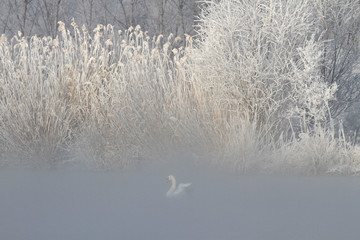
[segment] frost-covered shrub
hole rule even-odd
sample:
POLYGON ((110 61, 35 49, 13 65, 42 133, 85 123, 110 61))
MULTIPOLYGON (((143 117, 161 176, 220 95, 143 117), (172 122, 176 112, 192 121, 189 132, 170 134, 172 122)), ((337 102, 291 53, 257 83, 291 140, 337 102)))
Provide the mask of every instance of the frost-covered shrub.
MULTIPOLYGON (((311 135, 316 133, 316 127, 328 127, 323 125, 329 118, 328 101, 333 98, 337 85, 328 85, 321 76, 321 62, 323 58, 323 42, 316 40, 315 35, 321 34, 318 19, 315 14, 313 1, 304 0, 300 1, 291 0, 287 1, 267 0, 244 1, 228 0, 217 2, 209 1, 206 9, 202 11, 198 27, 199 41, 191 56, 194 66, 194 73, 193 78, 204 86, 211 96, 211 103, 222 117, 220 121, 222 131, 226 138, 218 138, 223 150, 226 149, 226 155, 230 154, 251 142, 250 153, 240 158, 250 160, 252 155, 257 156, 265 149, 275 148, 285 139, 289 140, 296 134, 303 132, 311 135)), ((243 155, 248 150, 240 150, 238 154, 243 155)), ((239 160, 239 156, 233 156, 235 161, 239 160)))
POLYGON ((318 127, 316 134, 300 133, 298 138, 293 140, 291 143, 285 144, 273 152, 270 165, 274 164, 270 167, 277 171, 289 173, 313 174, 312 175, 322 174, 332 172, 337 172, 334 170, 341 166, 349 165, 350 161, 349 148, 350 147, 344 140, 342 135, 340 139, 335 137, 333 131, 318 127))

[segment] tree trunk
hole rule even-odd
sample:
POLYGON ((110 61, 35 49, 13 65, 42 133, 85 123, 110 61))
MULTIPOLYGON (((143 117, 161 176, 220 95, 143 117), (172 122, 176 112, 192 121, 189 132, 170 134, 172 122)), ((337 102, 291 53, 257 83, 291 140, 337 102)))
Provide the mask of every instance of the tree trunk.
POLYGON ((192 34, 193 36, 196 35, 196 30, 197 32, 196 26, 197 22, 196 24, 198 18, 200 9, 199 7, 200 7, 198 2, 196 1, 198 0, 194 0, 193 5, 193 13, 192 30, 192 34))
POLYGON ((129 27, 133 26, 134 24, 134 15, 133 17, 134 11, 134 0, 131 0, 130 8, 129 17, 129 22, 130 26, 129 27))
POLYGON ((179 16, 179 20, 181 31, 183 42, 184 47, 186 43, 185 35, 185 31, 184 18, 183 12, 184 4, 184 0, 178 0, 178 6, 179 16))
POLYGON ((163 34, 164 30, 164 1, 162 0, 158 0, 158 5, 159 15, 158 20, 159 34, 163 34))
POLYGON ((52 35, 55 39, 57 31, 57 26, 59 19, 59 12, 61 0, 55 0, 56 2, 55 11, 55 15, 53 29, 52 35))
POLYGON ((32 1, 30 0, 23 0, 23 7, 22 16, 21 29, 22 35, 25 35, 26 20, 27 10, 28 4, 32 1))

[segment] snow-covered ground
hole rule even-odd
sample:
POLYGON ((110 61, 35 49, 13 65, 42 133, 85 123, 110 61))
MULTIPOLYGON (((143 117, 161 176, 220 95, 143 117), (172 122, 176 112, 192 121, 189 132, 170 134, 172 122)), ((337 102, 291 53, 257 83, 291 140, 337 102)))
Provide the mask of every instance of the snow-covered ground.
POLYGON ((82 172, 76 171, 60 172, 0 172, 0 239, 9 240, 69 240, 84 239, 88 240, 113 239, 242 239, 290 240, 303 239, 309 240, 349 239, 359 239, 360 235, 359 221, 360 217, 360 179, 355 177, 274 177, 238 176, 225 172, 206 170, 170 171, 170 169, 129 170, 124 172, 82 172), (192 182, 190 194, 179 198, 166 199, 166 193, 170 185, 166 180, 170 173, 175 175, 180 182, 192 182))

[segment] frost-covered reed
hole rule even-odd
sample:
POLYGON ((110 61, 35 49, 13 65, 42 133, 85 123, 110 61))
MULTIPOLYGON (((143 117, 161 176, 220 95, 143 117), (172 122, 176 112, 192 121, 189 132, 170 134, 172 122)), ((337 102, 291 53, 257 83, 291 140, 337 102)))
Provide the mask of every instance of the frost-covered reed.
POLYGON ((172 35, 151 37, 138 26, 124 31, 115 31, 112 26, 98 25, 92 32, 73 23, 70 29, 59 23, 59 35, 55 38, 33 36, 29 38, 18 36, 9 39, 5 36, 0 37, 0 151, 3 164, 35 165, 48 167, 66 163, 82 163, 97 167, 122 167, 184 150, 196 153, 200 159, 242 171, 296 171, 316 174, 330 172, 355 173, 359 160, 359 151, 344 141, 345 137, 335 137, 335 127, 330 115, 328 102, 335 97, 336 85, 325 83, 321 77, 321 63, 323 56, 323 43, 318 37, 322 33, 316 27, 312 1, 269 1, 263 4, 258 1, 240 1, 230 0, 211 4, 201 14, 198 29, 198 36, 194 39, 187 35, 185 43, 172 35))
POLYGON ((197 98, 201 99, 203 94, 201 89, 187 79, 188 72, 184 66, 191 47, 190 40, 184 48, 179 38, 158 36, 151 38, 137 26, 124 32, 115 32, 112 26, 98 25, 91 34, 84 27, 80 30, 74 22, 70 31, 60 21, 59 34, 55 39, 48 37, 40 38, 36 36, 29 38, 18 36, 8 40, 6 36, 1 36, 0 47, 1 115, 0 132, 1 152, 4 160, 11 156, 29 163, 53 164, 64 161, 58 157, 73 158, 74 155, 92 159, 92 163, 108 166, 117 165, 123 166, 136 159, 147 157, 152 153, 168 149, 169 145, 189 144, 185 138, 197 141, 199 126, 205 122, 199 120, 197 98))

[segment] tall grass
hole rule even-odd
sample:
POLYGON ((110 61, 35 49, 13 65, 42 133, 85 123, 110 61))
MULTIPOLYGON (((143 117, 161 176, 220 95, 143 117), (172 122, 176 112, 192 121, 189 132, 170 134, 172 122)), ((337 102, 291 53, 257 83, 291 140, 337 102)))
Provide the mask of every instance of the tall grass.
POLYGON ((59 34, 54 40, 48 37, 40 38, 36 36, 29 38, 17 36, 9 40, 3 35, 0 44, 1 54, 1 121, 0 130, 1 152, 6 160, 8 156, 15 156, 26 163, 52 164, 82 156, 89 163, 102 166, 125 165, 136 159, 147 158, 158 152, 164 151, 174 146, 195 146, 204 136, 205 121, 200 121, 204 113, 198 110, 200 103, 206 101, 201 87, 187 80, 187 71, 184 66, 191 43, 185 47, 175 48, 181 45, 178 38, 171 36, 164 40, 162 36, 151 38, 138 27, 129 29, 124 32, 115 32, 112 26, 99 25, 91 35, 86 28, 79 29, 74 22, 71 31, 65 28, 64 24, 60 23, 59 34), (67 158, 58 160, 59 156, 67 158))
POLYGON ((57 38, 33 36, 29 38, 18 35, 10 39, 3 35, 0 39, 0 140, 1 164, 8 165, 51 167, 66 164, 82 164, 86 166, 103 168, 124 167, 185 151, 196 153, 200 160, 245 172, 252 171, 291 171, 317 174, 329 172, 356 173, 359 160, 359 150, 347 144, 344 137, 335 137, 334 124, 329 114, 328 101, 332 99, 337 85, 326 85, 319 76, 323 44, 307 32, 315 32, 313 15, 306 8, 312 6, 310 1, 289 1, 284 5, 277 0, 268 5, 249 1, 228 1, 211 4, 202 14, 197 40, 186 35, 186 43, 171 35, 151 37, 138 26, 124 31, 115 31, 112 26, 98 25, 91 33, 84 27, 80 29, 74 22, 68 30, 61 21, 57 38), (279 9, 288 14, 283 17, 275 14, 279 9))

